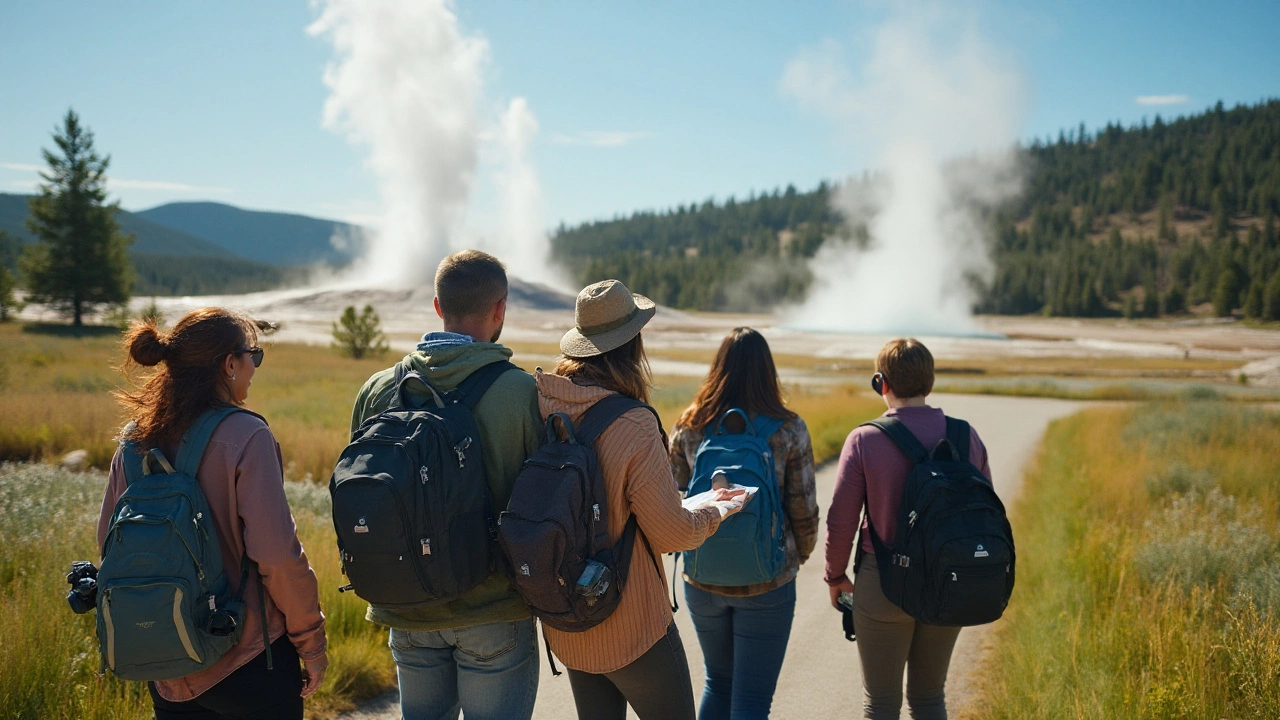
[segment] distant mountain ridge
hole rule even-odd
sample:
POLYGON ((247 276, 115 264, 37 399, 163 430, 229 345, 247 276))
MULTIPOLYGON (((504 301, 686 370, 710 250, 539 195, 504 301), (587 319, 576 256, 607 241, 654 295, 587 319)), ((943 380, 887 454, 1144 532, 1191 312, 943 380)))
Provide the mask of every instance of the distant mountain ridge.
MULTIPOLYGON (((123 232, 135 236, 129 254, 137 276, 134 291, 135 295, 189 295, 249 292, 274 288, 295 279, 299 273, 288 268, 243 257, 217 243, 153 221, 137 213, 118 210, 117 220, 123 232)), ((32 242, 34 238, 26 227, 29 195, 0 193, 0 229, 8 232, 20 245, 32 242)), ((6 252, 5 263, 12 265, 17 253, 6 252)))
MULTIPOLYGON (((168 226, 156 223, 138 214, 120 210, 117 214, 117 219, 122 231, 136 237, 130 251, 136 253, 187 256, 236 256, 223 246, 168 226)), ((6 230, 24 244, 35 240, 26 227, 26 221, 29 215, 28 199, 32 196, 0 193, 0 230, 6 230)))
POLYGON ((295 214, 266 211, 248 210, 217 202, 174 202, 134 213, 138 217, 220 246, 239 256, 261 262, 280 265, 308 265, 320 262, 339 265, 350 261, 354 255, 361 228, 343 222, 295 214), (341 241, 335 244, 334 237, 341 241))

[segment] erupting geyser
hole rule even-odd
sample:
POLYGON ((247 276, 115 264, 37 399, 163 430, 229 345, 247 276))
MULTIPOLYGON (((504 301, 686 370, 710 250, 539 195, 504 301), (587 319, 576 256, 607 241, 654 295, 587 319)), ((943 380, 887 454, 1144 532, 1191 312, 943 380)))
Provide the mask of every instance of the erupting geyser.
POLYGON ((992 270, 983 212, 1017 195, 1021 183, 1016 148, 1020 124, 1021 84, 1017 74, 983 41, 970 18, 939 6, 894 4, 889 18, 870 36, 870 58, 856 76, 847 72, 840 45, 831 42, 801 53, 787 66, 782 90, 832 122, 841 141, 868 149, 877 173, 866 182, 848 181, 833 193, 832 201, 855 236, 865 234, 866 244, 830 238, 812 262, 816 282, 805 304, 792 313, 792 325, 813 329, 900 334, 966 334, 979 331, 970 313, 975 299, 973 279, 988 279, 992 270))
POLYGON ((537 122, 523 98, 513 99, 500 122, 482 117, 484 73, 489 61, 489 44, 482 36, 464 34, 448 0, 319 0, 320 15, 307 30, 330 41, 336 55, 323 76, 331 92, 324 109, 324 124, 368 151, 366 163, 375 174, 382 203, 380 217, 342 284, 370 288, 409 288, 430 280, 440 257, 467 246, 485 246, 511 265, 516 275, 531 280, 551 281, 546 233, 541 225, 540 192, 527 149, 537 131, 537 122), (481 144, 487 136, 502 144, 504 166, 496 180, 501 190, 503 216, 498 237, 481 240, 464 226, 476 180, 481 144))

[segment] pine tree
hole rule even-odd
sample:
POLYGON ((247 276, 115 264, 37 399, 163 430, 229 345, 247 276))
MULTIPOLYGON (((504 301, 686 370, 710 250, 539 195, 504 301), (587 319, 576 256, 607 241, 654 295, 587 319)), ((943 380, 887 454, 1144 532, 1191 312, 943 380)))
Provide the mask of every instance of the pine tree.
POLYGON ((23 304, 15 298, 14 291, 16 287, 16 279, 6 266, 0 264, 0 322, 8 322, 11 314, 21 311, 23 304))
POLYGON ((1212 226, 1214 238, 1219 239, 1224 237, 1230 232, 1230 224, 1228 215, 1226 209, 1224 198, 1223 188, 1219 185, 1213 192, 1211 199, 1212 226))
POLYGON ((1143 303, 1141 309, 1141 316, 1151 318, 1158 317, 1160 313, 1157 293, 1155 289, 1154 281, 1143 286, 1143 303))
POLYGON ((1263 306, 1262 317, 1267 320, 1280 320, 1280 268, 1273 273, 1273 274, 1264 287, 1263 296, 1263 306))
POLYGON ((1213 295, 1214 313, 1219 317, 1226 317, 1231 315, 1232 310, 1236 308, 1240 289, 1240 280, 1234 269, 1228 268, 1220 274, 1213 295))
POLYGON ((366 305, 358 316, 354 306, 346 307, 338 322, 333 323, 333 347, 353 359, 361 359, 368 355, 380 355, 386 352, 389 347, 380 325, 380 318, 371 305, 366 305))
POLYGON ((1162 314, 1176 314, 1185 311, 1186 296, 1184 291, 1181 286, 1175 283, 1166 291, 1161 299, 1162 306, 1161 311, 1162 314))
POLYGON ((36 236, 37 242, 27 247, 19 263, 31 301, 50 304, 71 316, 76 327, 82 326, 84 314, 95 305, 127 303, 133 276, 126 251, 133 238, 121 234, 115 219, 117 205, 106 203, 106 170, 111 158, 98 156, 93 146, 93 133, 83 126, 74 110, 68 110, 61 129, 53 134, 59 155, 44 149, 43 156, 50 169, 40 175, 45 180, 39 195, 30 199, 28 229, 36 236))
POLYGON ((1261 318, 1263 309, 1263 283, 1254 280, 1250 285, 1246 293, 1246 298, 1243 309, 1244 313, 1247 318, 1261 318))

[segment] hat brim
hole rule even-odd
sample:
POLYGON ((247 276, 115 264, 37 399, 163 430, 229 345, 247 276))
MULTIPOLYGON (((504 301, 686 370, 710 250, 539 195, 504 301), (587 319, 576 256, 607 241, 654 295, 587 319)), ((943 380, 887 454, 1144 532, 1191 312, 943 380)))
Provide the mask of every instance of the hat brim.
POLYGON ((632 296, 637 308, 635 315, 627 324, 606 332, 590 335, 584 335, 575 327, 566 332, 560 342, 560 350, 566 357, 577 358, 586 358, 603 354, 622 346, 638 334, 641 330, 656 314, 656 304, 646 297, 633 293, 632 296))

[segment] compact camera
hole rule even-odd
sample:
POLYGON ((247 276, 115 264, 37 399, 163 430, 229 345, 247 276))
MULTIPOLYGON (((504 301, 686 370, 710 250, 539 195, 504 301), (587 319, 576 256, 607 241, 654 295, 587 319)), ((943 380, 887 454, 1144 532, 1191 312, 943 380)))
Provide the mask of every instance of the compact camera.
POLYGON ((67 582, 72 586, 67 596, 67 600, 74 613, 79 614, 87 613, 96 608, 96 603, 98 591, 97 580, 98 568, 88 561, 75 561, 66 577, 67 582))
POLYGON ((593 560, 589 560, 583 572, 577 580, 575 589, 578 594, 588 598, 588 603, 591 604, 606 592, 611 583, 612 573, 608 566, 593 560))

